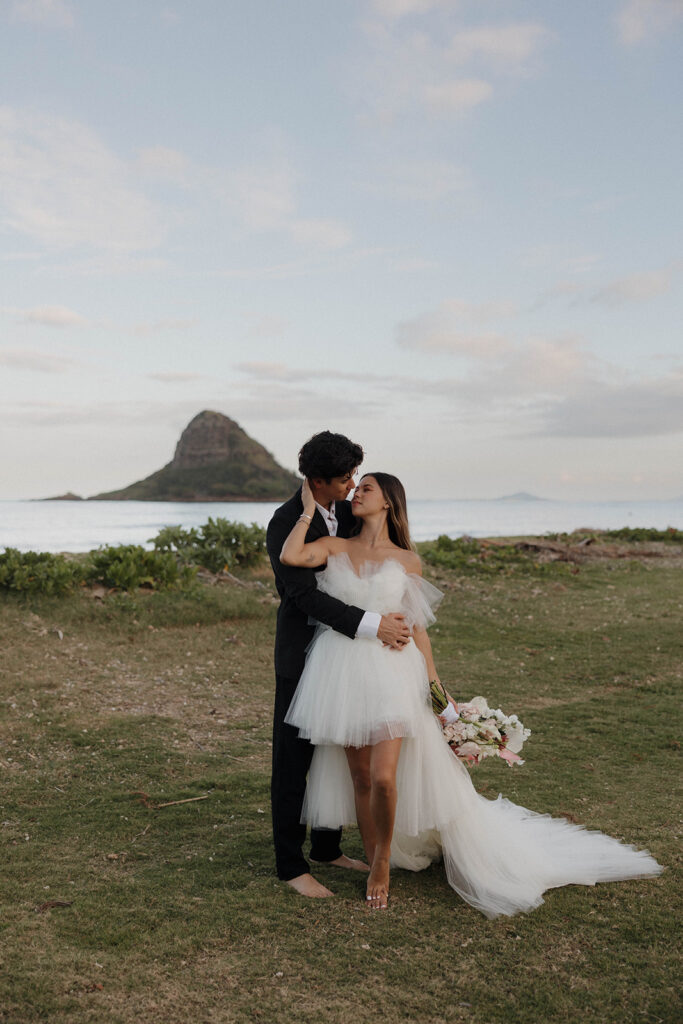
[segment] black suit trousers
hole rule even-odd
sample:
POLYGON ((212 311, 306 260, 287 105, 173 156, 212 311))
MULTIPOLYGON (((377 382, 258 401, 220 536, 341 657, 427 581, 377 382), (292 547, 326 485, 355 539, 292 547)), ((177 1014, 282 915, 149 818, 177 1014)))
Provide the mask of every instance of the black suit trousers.
MULTIPOLYGON (((315 747, 306 740, 299 737, 297 729, 285 723, 284 719, 299 681, 276 674, 276 685, 273 732, 271 799, 277 874, 280 879, 289 880, 309 871, 309 866, 301 851, 306 835, 306 825, 301 823, 300 818, 306 785, 306 779, 315 747)), ((311 829, 311 855, 312 860, 329 862, 341 856, 340 842, 342 830, 311 829)))

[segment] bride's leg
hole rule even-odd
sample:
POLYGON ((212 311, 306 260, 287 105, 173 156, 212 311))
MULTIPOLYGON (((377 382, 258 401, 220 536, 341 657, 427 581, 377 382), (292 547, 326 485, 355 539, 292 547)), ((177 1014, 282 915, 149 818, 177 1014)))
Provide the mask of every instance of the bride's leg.
POLYGON ((371 748, 370 763, 370 776, 371 782, 370 807, 375 833, 375 849, 367 885, 367 898, 369 906, 373 909, 383 909, 387 907, 390 873, 390 853, 397 799, 396 774, 402 739, 398 738, 378 743, 371 748))
POLYGON ((346 747, 345 751, 353 783, 356 817, 368 863, 372 864, 376 846, 375 827, 370 805, 371 784, 370 765, 372 746, 364 747, 346 747))

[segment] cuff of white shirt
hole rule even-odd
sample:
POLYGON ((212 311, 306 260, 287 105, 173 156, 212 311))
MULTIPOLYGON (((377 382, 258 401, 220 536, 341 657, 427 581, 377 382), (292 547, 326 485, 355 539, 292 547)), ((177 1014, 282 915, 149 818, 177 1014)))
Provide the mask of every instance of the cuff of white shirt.
POLYGON ((456 722, 459 718, 459 714, 450 702, 449 702, 445 709, 441 712, 441 717, 445 719, 446 724, 450 724, 456 722))
POLYGON ((376 638, 382 617, 380 613, 366 611, 363 616, 358 626, 356 634, 356 638, 376 638))

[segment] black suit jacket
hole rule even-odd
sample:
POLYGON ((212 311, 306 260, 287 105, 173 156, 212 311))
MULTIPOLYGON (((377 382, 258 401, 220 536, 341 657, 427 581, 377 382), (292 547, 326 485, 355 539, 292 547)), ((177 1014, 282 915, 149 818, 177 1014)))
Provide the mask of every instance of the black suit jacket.
MULTIPOLYGON (((364 614, 364 610, 343 602, 318 590, 315 575, 323 566, 312 569, 282 565, 279 558, 284 542, 303 510, 300 490, 275 511, 267 530, 267 548, 281 601, 278 612, 275 645, 275 669, 278 674, 297 681, 303 670, 306 648, 313 637, 314 626, 309 624, 309 617, 327 625, 351 638, 355 637, 358 626, 364 614)), ((348 537, 354 522, 349 501, 336 502, 335 512, 338 522, 338 536, 348 537)), ((329 534, 321 513, 317 509, 306 535, 307 542, 329 534)))

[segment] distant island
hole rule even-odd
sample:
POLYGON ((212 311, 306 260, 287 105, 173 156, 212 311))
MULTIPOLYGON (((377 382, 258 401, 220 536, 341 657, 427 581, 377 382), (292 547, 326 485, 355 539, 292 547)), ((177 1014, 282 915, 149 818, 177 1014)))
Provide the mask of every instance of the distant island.
MULTIPOLYGON (((285 500, 300 486, 301 480, 293 473, 280 466, 269 452, 242 429, 237 422, 218 412, 206 410, 196 415, 182 432, 172 461, 153 474, 122 489, 94 495, 87 500, 114 501, 128 500, 188 502, 211 501, 260 501, 285 500)), ((69 500, 66 495, 60 500, 69 500)))
POLYGON ((548 500, 527 492, 516 492, 512 494, 503 496, 495 500, 504 501, 527 501, 531 502, 540 501, 544 501, 548 500))

